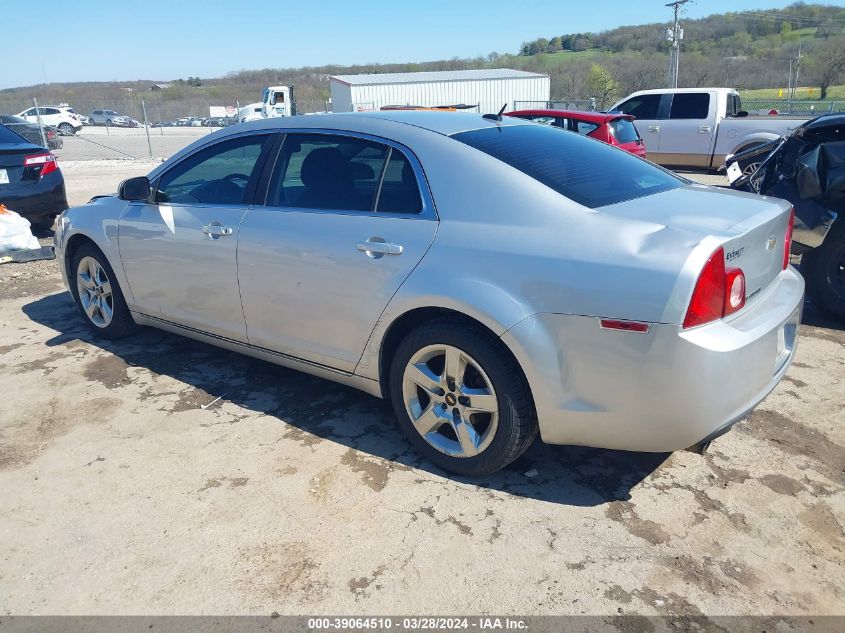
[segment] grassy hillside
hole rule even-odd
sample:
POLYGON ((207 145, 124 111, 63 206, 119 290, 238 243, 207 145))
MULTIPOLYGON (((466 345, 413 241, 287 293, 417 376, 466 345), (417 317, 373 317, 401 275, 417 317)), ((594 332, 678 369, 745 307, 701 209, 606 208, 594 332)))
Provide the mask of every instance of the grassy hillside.
MULTIPOLYGON (((245 104, 259 100, 263 86, 295 84, 300 112, 324 110, 329 94, 329 74, 404 72, 482 68, 514 68, 550 74, 553 99, 597 98, 600 106, 636 90, 666 86, 669 48, 663 36, 667 23, 622 27, 600 33, 579 33, 543 38, 522 45, 518 54, 491 54, 484 57, 401 64, 394 63, 278 69, 244 70, 216 78, 192 78, 188 81, 165 78, 119 82, 52 84, 0 90, 0 113, 15 113, 31 106, 34 96, 42 104, 69 103, 85 114, 96 108, 111 108, 141 118, 141 100, 145 100, 150 121, 189 115, 207 115, 209 105, 245 104), (169 89, 151 93, 151 84, 172 81, 169 89)), ((789 60, 802 51, 801 81, 804 85, 818 87, 824 74, 839 58, 845 70, 845 7, 797 3, 785 9, 729 13, 682 21, 685 33, 680 66, 680 86, 725 86, 739 88, 747 98, 777 99, 778 88, 787 89, 789 60)), ((833 86, 844 82, 843 72, 824 80, 833 86)), ((830 91, 830 99, 845 98, 840 86, 830 91)), ((801 89, 799 97, 807 97, 807 90, 801 89)))

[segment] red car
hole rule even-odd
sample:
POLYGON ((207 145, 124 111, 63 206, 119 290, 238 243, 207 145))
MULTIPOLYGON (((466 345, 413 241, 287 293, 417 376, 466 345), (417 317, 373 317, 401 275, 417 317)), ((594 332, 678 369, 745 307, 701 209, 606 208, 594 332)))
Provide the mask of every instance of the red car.
POLYGON ((508 116, 531 120, 541 123, 558 127, 594 138, 625 150, 640 157, 645 158, 646 154, 645 146, 633 123, 634 117, 630 115, 619 113, 589 112, 585 111, 554 110, 524 110, 507 113, 508 116))

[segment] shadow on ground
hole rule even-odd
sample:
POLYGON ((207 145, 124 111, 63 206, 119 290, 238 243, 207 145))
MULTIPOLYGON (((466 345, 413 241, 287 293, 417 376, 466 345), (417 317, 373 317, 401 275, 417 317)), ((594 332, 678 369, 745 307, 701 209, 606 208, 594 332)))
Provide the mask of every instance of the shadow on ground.
MULTIPOLYGON (((631 453, 579 447, 549 446, 538 441, 521 458, 499 473, 477 480, 464 479, 439 470, 415 453, 396 427, 389 403, 328 381, 147 327, 131 337, 115 341, 98 340, 86 329, 67 292, 43 297, 24 306, 22 311, 33 321, 57 331, 57 335, 45 343, 47 347, 62 346, 77 340, 97 346, 121 360, 120 367, 124 377, 126 366, 143 367, 156 374, 169 376, 195 388, 187 406, 176 410, 197 409, 218 396, 245 409, 272 416, 310 434, 395 463, 413 467, 456 480, 517 495, 563 504, 589 506, 630 498, 630 490, 651 473, 667 458, 666 454, 631 453), (525 476, 532 470, 538 471, 534 477, 525 476)), ((116 389, 127 388, 131 380, 111 377, 107 385, 116 389)), ((155 401, 139 392, 138 399, 156 411, 155 401)))

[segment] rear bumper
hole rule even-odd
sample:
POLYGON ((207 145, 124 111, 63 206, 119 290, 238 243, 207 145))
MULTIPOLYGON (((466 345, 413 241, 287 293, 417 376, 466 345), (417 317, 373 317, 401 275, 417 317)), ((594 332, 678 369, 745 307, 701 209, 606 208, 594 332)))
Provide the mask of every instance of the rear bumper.
POLYGON ((573 444, 634 451, 657 452, 680 450, 722 433, 757 405, 781 380, 794 356, 803 301, 804 283, 799 274, 790 266, 750 306, 734 318, 687 330, 675 325, 653 324, 646 334, 601 329, 597 318, 554 314, 536 314, 510 329, 502 338, 515 353, 525 372, 534 396, 542 441, 553 444, 573 444))
POLYGON ((63 176, 59 170, 47 175, 31 185, 10 187, 0 190, 0 203, 30 220, 39 220, 56 216, 68 207, 63 176))

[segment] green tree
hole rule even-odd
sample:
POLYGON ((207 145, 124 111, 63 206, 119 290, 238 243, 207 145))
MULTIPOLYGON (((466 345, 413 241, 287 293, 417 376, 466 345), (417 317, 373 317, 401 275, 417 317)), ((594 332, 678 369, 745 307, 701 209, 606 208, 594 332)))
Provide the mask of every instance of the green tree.
POLYGON ((828 88, 838 82, 845 72, 845 37, 829 37, 824 43, 817 46, 808 57, 807 68, 810 74, 815 80, 820 89, 820 98, 824 100, 827 96, 828 88))
POLYGON ((607 107, 618 94, 619 90, 618 83, 608 68, 599 64, 592 64, 586 78, 586 88, 590 97, 595 97, 598 105, 602 108, 607 107))

